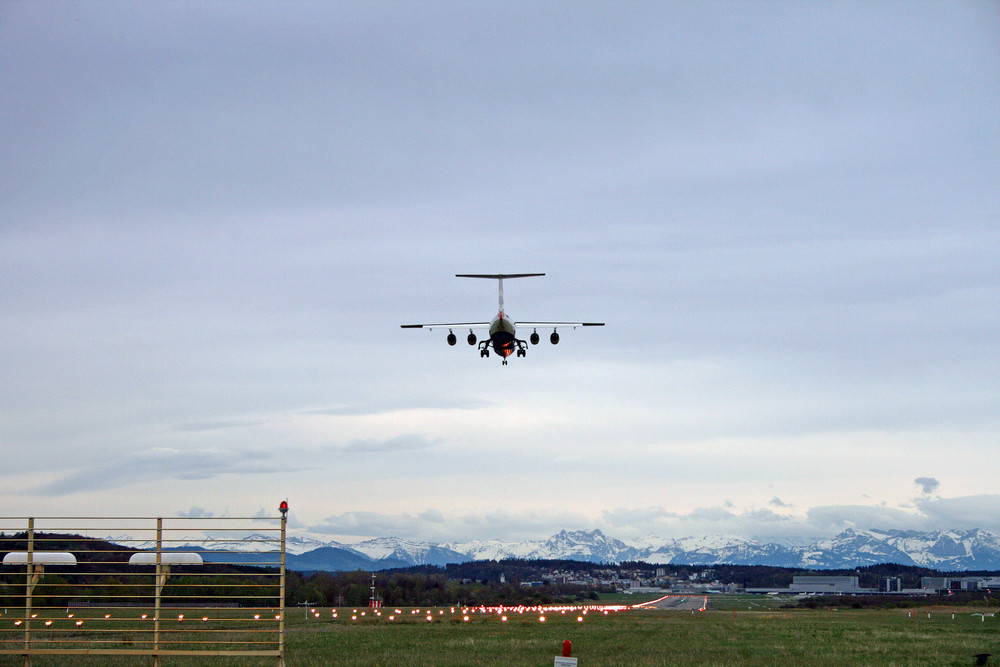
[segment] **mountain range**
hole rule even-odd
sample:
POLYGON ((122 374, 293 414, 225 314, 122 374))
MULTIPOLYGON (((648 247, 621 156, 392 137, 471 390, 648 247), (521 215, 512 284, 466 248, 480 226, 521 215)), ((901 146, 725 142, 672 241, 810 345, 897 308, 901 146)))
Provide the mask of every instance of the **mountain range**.
MULTIPOLYGON (((608 536, 599 530, 562 531, 546 539, 504 542, 498 540, 440 543, 417 542, 400 538, 378 538, 354 544, 346 544, 292 536, 286 540, 286 564, 289 569, 301 571, 381 570, 419 565, 442 565, 480 560, 525 559, 575 560, 597 563, 617 564, 626 561, 640 561, 652 564, 715 564, 758 565, 815 569, 847 569, 882 563, 925 567, 943 571, 1000 570, 1000 536, 979 529, 938 531, 866 530, 848 529, 831 538, 813 540, 807 544, 791 546, 748 538, 725 536, 688 537, 679 539, 652 537, 623 541, 608 536)), ((211 543, 202 543, 199 550, 215 551, 211 543)), ((227 543, 218 550, 233 551, 233 543, 227 543)))

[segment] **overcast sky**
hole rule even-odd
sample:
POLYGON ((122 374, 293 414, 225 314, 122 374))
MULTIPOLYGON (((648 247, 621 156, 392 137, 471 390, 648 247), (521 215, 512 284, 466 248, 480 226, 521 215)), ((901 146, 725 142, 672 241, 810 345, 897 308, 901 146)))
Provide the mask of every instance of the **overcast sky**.
POLYGON ((344 541, 384 535, 430 540, 538 538, 562 529, 600 529, 613 536, 728 534, 773 538, 829 535, 846 528, 1000 528, 1000 29, 1000 8, 993 2, 58 2, 9 0, 0 4, 0 503, 5 515, 269 515, 287 497, 296 531, 344 541), (607 327, 563 331, 558 347, 544 342, 505 366, 465 345, 447 346, 444 331, 403 330, 401 323, 485 320, 496 314, 496 285, 454 273, 537 272, 547 276, 505 282, 506 309, 513 319, 605 321, 607 327))

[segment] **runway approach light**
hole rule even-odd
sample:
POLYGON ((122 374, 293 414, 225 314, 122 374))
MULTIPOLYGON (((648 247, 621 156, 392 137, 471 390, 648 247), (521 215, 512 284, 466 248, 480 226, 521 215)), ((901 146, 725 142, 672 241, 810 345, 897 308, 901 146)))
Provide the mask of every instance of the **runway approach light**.
MULTIPOLYGON (((68 552, 52 552, 36 551, 32 553, 32 563, 35 565, 76 565, 77 561, 74 555, 68 552)), ((27 552, 10 552, 3 557, 3 565, 25 565, 28 563, 27 552)))
MULTIPOLYGON (((191 552, 162 552, 160 555, 160 565, 203 565, 203 560, 200 554, 191 552)), ((152 552, 139 552, 132 555, 129 560, 129 565, 156 565, 156 553, 152 552)))
POLYGON ((33 590, 44 573, 44 566, 49 565, 75 566, 77 561, 74 555, 68 552, 58 552, 32 551, 30 565, 28 558, 29 552, 11 552, 5 555, 2 561, 4 565, 26 565, 27 581, 27 599, 30 601, 33 590))
POLYGON ((288 511, 288 505, 287 500, 282 500, 279 506, 279 510, 283 518, 284 518, 288 511))

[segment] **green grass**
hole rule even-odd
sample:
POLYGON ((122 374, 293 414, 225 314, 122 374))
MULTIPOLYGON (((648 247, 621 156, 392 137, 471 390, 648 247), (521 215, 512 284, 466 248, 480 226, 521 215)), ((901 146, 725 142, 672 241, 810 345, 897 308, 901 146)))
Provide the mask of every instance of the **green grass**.
MULTIPOLYGON (((426 613, 410 614, 408 609, 389 622, 390 609, 383 609, 381 618, 370 613, 351 621, 351 609, 341 610, 335 620, 329 609, 320 610, 320 617, 307 616, 303 610, 287 610, 286 664, 290 667, 324 665, 364 666, 551 665, 566 638, 573 642, 573 653, 582 666, 709 665, 893 665, 905 666, 972 665, 974 653, 989 652, 1000 665, 1000 616, 981 621, 972 608, 951 609, 920 610, 911 618, 905 610, 782 610, 777 607, 788 601, 757 597, 714 596, 708 612, 664 611, 631 611, 608 614, 589 612, 582 623, 576 620, 580 612, 548 613, 543 624, 537 612, 520 614, 509 612, 505 623, 496 615, 470 614, 470 621, 446 608, 426 622, 426 613)), ((86 657, 38 657, 31 661, 36 666, 114 666, 151 665, 151 658, 102 656, 86 657)), ((276 665, 276 659, 164 657, 163 667, 185 665, 276 665)), ((0 656, 0 666, 23 664, 19 656, 0 656)))

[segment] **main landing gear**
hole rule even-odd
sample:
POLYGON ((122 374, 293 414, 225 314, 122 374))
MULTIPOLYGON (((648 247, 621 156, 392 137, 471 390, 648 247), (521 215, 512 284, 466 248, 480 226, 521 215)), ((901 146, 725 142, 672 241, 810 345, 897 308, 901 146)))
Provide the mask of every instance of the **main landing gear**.
MULTIPOLYGON (((497 349, 490 338, 479 343, 479 349, 481 358, 488 358, 490 355, 490 347, 493 346, 495 352, 497 349)), ((519 339, 514 339, 513 342, 516 347, 514 351, 517 357, 526 357, 527 347, 527 341, 519 339)), ((507 357, 510 353, 508 346, 510 344, 505 344, 503 350, 498 352, 502 357, 502 365, 507 365, 508 361, 507 357)))

